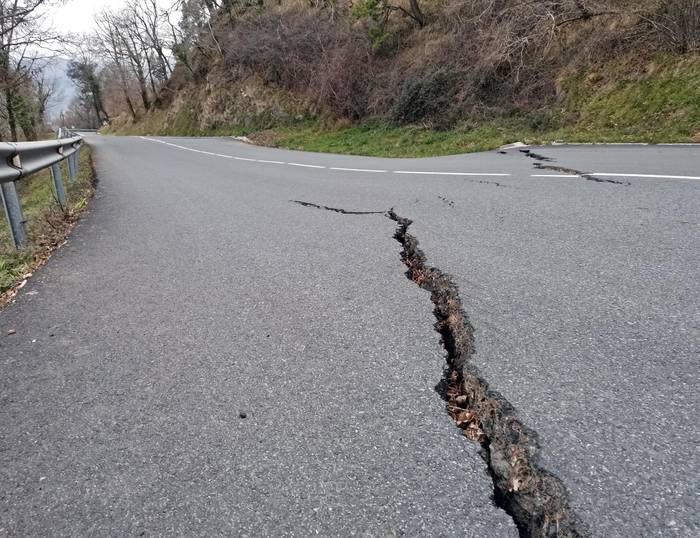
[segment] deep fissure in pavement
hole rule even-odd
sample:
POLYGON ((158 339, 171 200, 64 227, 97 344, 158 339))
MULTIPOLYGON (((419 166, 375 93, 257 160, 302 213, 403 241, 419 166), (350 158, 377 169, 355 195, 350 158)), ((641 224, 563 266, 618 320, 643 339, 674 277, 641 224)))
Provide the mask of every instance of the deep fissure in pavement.
MULTIPOLYGON (((481 445, 483 457, 494 486, 494 503, 512 518, 522 538, 558 537, 569 538, 588 536, 587 532, 569 504, 568 492, 560 479, 538 466, 539 447, 536 432, 525 427, 516 417, 512 405, 499 394, 491 389, 471 361, 474 350, 474 330, 463 308, 458 288, 451 278, 440 270, 427 265, 425 256, 416 237, 407 232, 413 221, 396 214, 392 209, 381 213, 398 224, 394 237, 402 245, 401 258, 407 269, 407 277, 423 289, 430 292, 436 320, 434 328, 441 336, 441 342, 447 354, 443 377, 435 388, 447 404, 447 411, 467 438, 481 445)), ((361 215, 376 214, 380 212, 357 212, 305 202, 293 201, 302 205, 346 214, 361 215)))
POLYGON ((630 182, 624 182, 611 179, 606 179, 597 177, 590 174, 573 169, 555 165, 546 165, 541 163, 546 162, 553 162, 555 159, 539 154, 535 153, 528 149, 521 149, 520 152, 528 157, 537 160, 534 164, 535 168, 542 170, 550 170, 572 175, 578 176, 586 180, 601 183, 608 183, 626 186, 630 186, 630 182))
POLYGON ((401 256, 408 270, 408 278, 430 293, 436 319, 435 328, 440 335, 447 354, 447 365, 438 390, 447 402, 447 410, 468 438, 482 445, 482 452, 494 485, 494 501, 511 516, 523 537, 577 537, 586 535, 569 504, 566 488, 560 480, 537 465, 538 446, 536 433, 526 428, 515 416, 512 406, 500 395, 491 390, 470 360, 474 351, 474 330, 463 308, 458 288, 451 278, 438 269, 429 266, 416 238, 407 232, 412 222, 390 210, 387 215, 398 224, 394 237, 403 246, 401 256))
POLYGON ((529 149, 520 149, 519 151, 528 157, 529 157, 538 161, 542 161, 549 162, 554 161, 554 159, 549 157, 544 156, 533 152, 529 149))
POLYGON ((602 183, 608 183, 626 186, 630 186, 631 182, 626 182, 610 179, 600 178, 587 173, 565 167, 549 165, 544 165, 538 162, 539 163, 535 163, 535 167, 541 170, 548 170, 555 171, 567 174, 576 175, 586 180, 602 183))
POLYGON ((356 211, 346 210, 342 208, 335 208, 327 206, 320 205, 308 202, 296 200, 291 200, 291 202, 301 205, 305 207, 310 207, 339 213, 343 214, 354 215, 371 215, 380 214, 385 215, 387 211, 356 211))

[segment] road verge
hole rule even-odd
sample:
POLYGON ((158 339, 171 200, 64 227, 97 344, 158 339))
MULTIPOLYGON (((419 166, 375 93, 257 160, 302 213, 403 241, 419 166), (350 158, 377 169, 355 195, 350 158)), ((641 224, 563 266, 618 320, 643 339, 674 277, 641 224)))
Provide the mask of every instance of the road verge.
POLYGON ((97 180, 92 157, 92 151, 89 145, 84 144, 81 151, 78 172, 75 182, 64 181, 68 201, 65 207, 59 204, 52 189, 52 183, 49 170, 45 170, 17 184, 26 222, 28 241, 26 248, 17 251, 13 246, 5 220, 0 221, 0 309, 9 303, 37 269, 46 263, 54 251, 65 244, 68 236, 80 217, 87 209, 88 203, 94 193, 97 180))

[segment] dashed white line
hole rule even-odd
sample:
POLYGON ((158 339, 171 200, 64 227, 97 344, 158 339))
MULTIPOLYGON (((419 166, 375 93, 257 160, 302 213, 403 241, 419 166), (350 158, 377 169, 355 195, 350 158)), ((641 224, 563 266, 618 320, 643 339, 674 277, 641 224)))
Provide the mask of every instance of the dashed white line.
POLYGON ((388 170, 368 169, 349 168, 337 167, 331 167, 328 169, 332 170, 341 171, 360 172, 373 173, 388 173, 388 170))
POLYGON ((328 168, 325 166, 315 165, 298 163, 288 162, 289 163, 285 163, 290 166, 303 167, 310 168, 323 169, 328 168))
MULTIPOLYGON (((141 136, 139 138, 149 141, 157 142, 163 144, 176 148, 192 152, 208 155, 224 158, 233 159, 238 158, 228 155, 216 153, 203 150, 200 150, 179 145, 164 141, 159 140, 141 136)), ((252 159, 244 159, 247 160, 254 160, 252 159)))
POLYGON ((232 157, 227 155, 204 151, 198 150, 193 150, 195 151, 199 153, 200 153, 213 156, 225 158, 234 158, 232 157))
POLYGON ((509 176, 512 174, 506 173, 493 173, 451 172, 420 171, 393 171, 393 173, 398 174, 407 174, 430 175, 436 175, 459 176, 487 176, 502 177, 509 176))
MULTIPOLYGON (((196 149, 149 137, 140 136, 141 139, 162 144, 187 151, 223 158, 244 161, 300 167, 318 169, 327 169, 338 171, 373 173, 389 173, 411 175, 429 175, 475 177, 508 177, 513 174, 507 173, 457 172, 420 171, 390 170, 331 167, 300 163, 248 158, 217 153, 196 149)), ((602 172, 596 172, 588 175, 600 177, 644 178, 665 179, 700 180, 700 176, 649 174, 614 173, 602 172)), ((577 178, 582 176, 566 174, 533 174, 529 177, 546 178, 577 178)))

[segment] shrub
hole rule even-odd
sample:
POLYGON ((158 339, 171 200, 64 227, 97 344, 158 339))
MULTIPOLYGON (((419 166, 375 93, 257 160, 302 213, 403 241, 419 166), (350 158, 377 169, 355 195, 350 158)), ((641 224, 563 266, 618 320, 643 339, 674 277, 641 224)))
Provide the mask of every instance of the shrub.
POLYGON ((442 126, 449 122, 448 118, 455 95, 455 75, 443 71, 436 71, 427 74, 423 77, 407 80, 400 92, 390 113, 391 117, 395 122, 411 124, 426 120, 430 120, 442 126))

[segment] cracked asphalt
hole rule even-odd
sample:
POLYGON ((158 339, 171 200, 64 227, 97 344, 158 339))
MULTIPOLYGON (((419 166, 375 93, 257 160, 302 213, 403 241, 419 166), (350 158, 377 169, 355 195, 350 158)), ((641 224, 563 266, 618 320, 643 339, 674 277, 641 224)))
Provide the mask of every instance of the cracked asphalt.
POLYGON ((539 434, 542 467, 557 475, 570 491, 571 505, 594 536, 696 536, 700 531, 698 496, 698 352, 700 288, 699 270, 700 147, 572 146, 536 148, 557 166, 592 173, 624 174, 629 186, 561 177, 534 167, 535 161, 515 150, 430 159, 396 160, 313 154, 254 147, 224 139, 146 139, 91 136, 100 183, 91 211, 64 246, 0 315, 0 536, 232 535, 518 536, 512 520, 492 503, 492 483, 477 447, 460 434, 435 390, 445 364, 428 294, 405 277, 392 222, 383 216, 343 214, 290 203, 291 199, 353 211, 395 211, 415 221, 411 229, 432 265, 453 276, 476 334, 475 363, 489 384, 512 403, 520 420, 539 434), (683 176, 679 178, 631 177, 627 174, 683 176))

